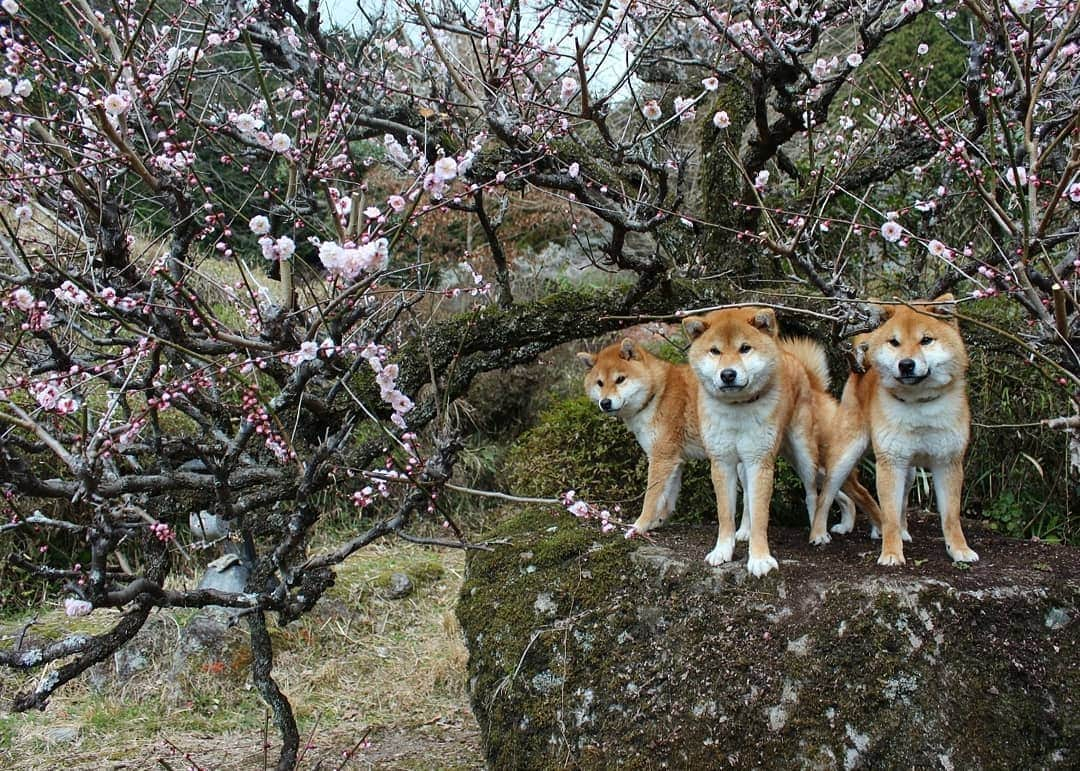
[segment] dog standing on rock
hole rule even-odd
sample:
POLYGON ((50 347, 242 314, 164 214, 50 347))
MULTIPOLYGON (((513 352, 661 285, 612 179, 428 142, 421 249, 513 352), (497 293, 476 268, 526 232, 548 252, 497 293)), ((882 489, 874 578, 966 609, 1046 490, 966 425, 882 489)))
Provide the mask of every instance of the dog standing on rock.
POLYGON ((806 490, 808 512, 817 510, 818 438, 813 416, 813 393, 810 370, 815 364, 803 360, 807 354, 821 350, 814 344, 804 340, 790 349, 780 340, 776 316, 770 308, 742 307, 714 311, 704 316, 687 317, 682 324, 692 343, 687 357, 698 383, 698 414, 702 441, 711 464, 712 479, 717 499, 718 534, 715 547, 705 558, 711 566, 731 561, 736 538, 733 518, 737 500, 740 463, 743 467, 744 498, 748 506, 750 522, 748 572, 759 577, 779 566, 769 550, 767 532, 776 458, 782 452, 793 465, 806 490))
POLYGON ((634 435, 649 459, 647 487, 641 514, 627 533, 627 537, 645 533, 666 520, 673 512, 681 485, 683 466, 686 460, 706 458, 698 424, 697 387, 687 365, 676 365, 655 356, 626 338, 620 343, 609 345, 596 354, 581 352, 576 355, 589 368, 584 380, 585 391, 603 412, 619 416, 634 435))
POLYGON ((953 561, 976 562, 979 555, 968 546, 960 522, 963 458, 969 438, 970 416, 966 392, 967 355, 955 317, 955 300, 950 293, 929 302, 880 306, 883 324, 858 340, 856 354, 866 366, 866 373, 853 372, 846 383, 838 415, 839 426, 824 463, 827 471, 811 530, 811 543, 827 543, 826 520, 832 498, 872 442, 876 459, 878 496, 880 501, 882 544, 879 565, 903 565, 904 512, 909 485, 917 466, 931 470, 946 548, 953 561))

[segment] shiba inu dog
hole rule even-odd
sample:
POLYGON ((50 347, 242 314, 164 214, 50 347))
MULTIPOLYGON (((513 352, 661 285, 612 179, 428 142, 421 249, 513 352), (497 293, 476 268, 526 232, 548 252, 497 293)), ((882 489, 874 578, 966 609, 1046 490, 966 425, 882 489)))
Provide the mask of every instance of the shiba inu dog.
POLYGON ((651 530, 672 514, 681 485, 682 471, 685 460, 706 458, 699 431, 697 403, 697 387, 687 365, 676 365, 654 356, 630 339, 604 347, 598 354, 578 353, 578 357, 589 369, 584 378, 585 391, 603 412, 618 415, 633 433, 649 459, 647 487, 642 512, 626 536, 631 537, 651 530))
POLYGON ((711 463, 712 479, 717 498, 718 535, 715 547, 705 558, 711 566, 730 561, 736 539, 733 518, 737 498, 738 466, 743 465, 744 500, 749 511, 749 553, 747 568, 752 575, 762 576, 778 566, 768 548, 767 531, 776 457, 782 452, 792 464, 805 488, 808 513, 816 510, 819 447, 814 420, 814 398, 810 370, 825 359, 813 341, 780 341, 775 313, 767 308, 743 307, 715 311, 683 320, 683 327, 692 342, 687 359, 698 383, 698 417, 702 444, 711 463))
POLYGON ((837 417, 836 440, 830 445, 825 463, 827 469, 810 534, 811 542, 824 543, 826 518, 833 494, 871 443, 876 457, 878 490, 881 508, 882 549, 877 563, 884 565, 904 564, 902 543, 907 533, 903 517, 907 495, 917 466, 931 470, 948 555, 957 562, 975 562, 979 556, 968 546, 959 520, 963 470, 962 460, 969 438, 970 416, 966 393, 967 354, 954 315, 954 296, 946 294, 930 302, 917 302, 910 305, 879 306, 884 321, 876 330, 856 340, 853 371, 846 383, 837 417))

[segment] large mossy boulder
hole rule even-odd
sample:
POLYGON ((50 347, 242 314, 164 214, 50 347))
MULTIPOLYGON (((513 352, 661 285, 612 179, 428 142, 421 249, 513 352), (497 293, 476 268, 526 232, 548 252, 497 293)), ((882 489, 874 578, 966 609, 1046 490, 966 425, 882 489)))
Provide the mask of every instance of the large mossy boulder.
POLYGON ((1074 548, 1010 540, 971 525, 968 538, 983 559, 966 569, 948 562, 935 519, 914 519, 906 567, 877 567, 877 546, 862 529, 823 548, 808 546, 805 530, 774 528, 769 536, 781 569, 760 580, 747 576, 744 544, 735 551, 741 562, 713 569, 702 561, 715 536, 712 526, 662 527, 651 541, 627 541, 550 510, 516 513, 501 529, 505 545, 471 556, 457 613, 469 648, 468 683, 489 764, 496 769, 530 768, 1027 768, 1080 767, 1080 556, 1074 548))

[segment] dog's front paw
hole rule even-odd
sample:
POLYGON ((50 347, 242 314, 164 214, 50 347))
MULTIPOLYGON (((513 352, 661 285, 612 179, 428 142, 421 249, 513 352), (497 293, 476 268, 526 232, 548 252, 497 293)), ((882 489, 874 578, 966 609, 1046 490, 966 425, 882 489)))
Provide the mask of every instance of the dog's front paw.
POLYGON ((775 558, 768 554, 764 556, 758 557, 749 557, 747 564, 747 569, 750 574, 756 577, 764 576, 772 570, 778 569, 778 564, 775 558))
POLYGON ((734 548, 734 538, 723 542, 718 541, 714 549, 706 555, 705 560, 710 566, 717 566, 731 561, 734 548))
POLYGON ((905 559, 902 553, 886 552, 882 552, 877 561, 877 564, 884 566, 897 566, 905 564, 905 559))
POLYGON ((965 545, 959 548, 947 547, 947 552, 954 562, 972 563, 978 561, 979 557, 977 553, 965 545))
POLYGON ((818 534, 811 533, 810 544, 818 546, 830 543, 832 539, 827 532, 822 532, 818 534))

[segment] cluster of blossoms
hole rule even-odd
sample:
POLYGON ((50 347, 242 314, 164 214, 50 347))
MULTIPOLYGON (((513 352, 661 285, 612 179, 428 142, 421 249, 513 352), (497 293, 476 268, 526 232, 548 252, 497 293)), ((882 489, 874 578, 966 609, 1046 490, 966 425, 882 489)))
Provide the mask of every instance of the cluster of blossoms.
POLYGON ((292 238, 288 236, 281 236, 275 239, 267 235, 260 238, 258 242, 264 258, 270 261, 281 261, 290 259, 295 252, 296 246, 292 238))
POLYGON ((241 400, 241 406, 244 412, 244 419, 253 425, 255 433, 265 438, 266 446, 281 463, 296 459, 296 454, 282 435, 276 431, 265 407, 261 404, 256 387, 250 386, 245 391, 241 400))
POLYGON ((166 523, 157 521, 149 525, 150 532, 161 542, 168 542, 173 540, 176 536, 175 531, 166 523))
POLYGON ((620 506, 613 507, 615 513, 607 509, 602 509, 577 498, 575 490, 569 490, 562 494, 561 501, 563 505, 569 513, 580 519, 587 520, 595 520, 600 522, 601 533, 609 533, 617 529, 618 525, 612 521, 613 516, 620 513, 620 506))
POLYGON ((61 415, 67 415, 77 411, 80 402, 69 396, 65 396, 55 380, 31 384, 28 390, 42 409, 61 415))
POLYGON ((318 256, 325 268, 332 273, 351 280, 361 273, 374 273, 386 269, 389 261, 389 242, 384 238, 379 238, 369 242, 358 244, 351 242, 340 244, 330 241, 318 243, 318 256))
POLYGON ((414 405, 409 397, 396 388, 396 381, 399 374, 399 368, 397 364, 384 364, 388 352, 385 347, 369 343, 359 354, 367 361, 376 375, 375 379, 380 388, 380 397, 394 409, 390 420, 401 429, 407 428, 404 415, 413 409, 414 405))
POLYGON ((321 353, 327 358, 334 356, 337 351, 337 347, 332 338, 327 337, 321 344, 310 341, 306 341, 301 344, 299 351, 285 357, 285 361, 295 367, 300 365, 305 362, 315 360, 321 353))

